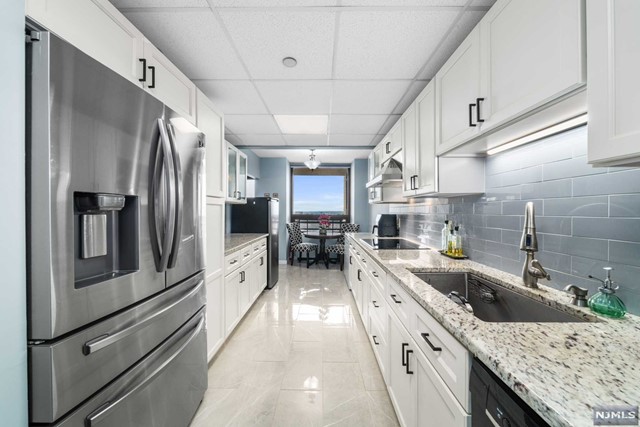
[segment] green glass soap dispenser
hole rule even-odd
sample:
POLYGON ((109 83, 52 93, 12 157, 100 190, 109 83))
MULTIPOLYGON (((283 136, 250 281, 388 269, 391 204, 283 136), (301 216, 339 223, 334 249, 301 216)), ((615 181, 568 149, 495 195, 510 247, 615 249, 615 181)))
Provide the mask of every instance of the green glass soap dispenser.
POLYGON ((610 267, 604 267, 606 274, 606 279, 602 280, 590 275, 588 277, 599 281, 604 285, 598 288, 600 289, 598 293, 589 298, 588 305, 593 312, 612 318, 620 318, 624 316, 627 310, 623 302, 615 293, 619 286, 613 286, 614 282, 611 279, 611 271, 614 269, 610 267))

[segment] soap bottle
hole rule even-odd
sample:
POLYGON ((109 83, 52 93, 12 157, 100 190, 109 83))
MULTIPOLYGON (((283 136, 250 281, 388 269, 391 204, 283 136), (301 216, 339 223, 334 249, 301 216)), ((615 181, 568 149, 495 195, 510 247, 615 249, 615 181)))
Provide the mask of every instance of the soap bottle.
POLYGON ((612 287, 614 283, 611 279, 611 271, 614 269, 610 267, 603 267, 607 275, 605 281, 590 275, 588 277, 599 281, 604 284, 599 289, 598 293, 589 298, 588 305, 593 312, 612 318, 620 318, 624 316, 627 310, 623 302, 615 293, 619 286, 612 287))
POLYGON ((443 251, 447 251, 448 247, 448 228, 449 220, 445 220, 444 222, 444 226, 441 231, 441 250, 443 251))

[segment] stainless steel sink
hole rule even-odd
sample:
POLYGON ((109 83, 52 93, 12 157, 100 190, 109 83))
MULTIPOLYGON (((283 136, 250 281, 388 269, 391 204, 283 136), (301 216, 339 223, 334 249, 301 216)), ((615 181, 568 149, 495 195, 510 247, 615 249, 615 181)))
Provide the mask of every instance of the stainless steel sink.
POLYGON ((469 273, 428 273, 414 272, 414 274, 440 292, 473 313, 479 319, 489 322, 585 322, 586 320, 548 306, 533 299, 481 278, 469 273))

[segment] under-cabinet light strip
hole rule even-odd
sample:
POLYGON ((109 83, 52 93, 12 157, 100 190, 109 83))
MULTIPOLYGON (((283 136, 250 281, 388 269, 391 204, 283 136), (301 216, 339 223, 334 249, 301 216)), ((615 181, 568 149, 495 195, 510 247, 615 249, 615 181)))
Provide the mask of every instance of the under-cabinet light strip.
POLYGON ((487 155, 491 156, 504 151, 544 138, 582 125, 588 122, 588 116, 586 113, 576 117, 541 130, 493 148, 487 151, 487 155))

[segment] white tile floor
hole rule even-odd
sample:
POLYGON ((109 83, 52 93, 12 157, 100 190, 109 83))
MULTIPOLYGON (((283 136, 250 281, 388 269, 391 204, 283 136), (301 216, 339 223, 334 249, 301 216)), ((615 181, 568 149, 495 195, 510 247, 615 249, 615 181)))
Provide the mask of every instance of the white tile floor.
POLYGON ((192 427, 217 426, 397 426, 398 423, 365 331, 356 311, 354 300, 339 269, 326 270, 324 266, 301 267, 281 265, 278 285, 262 294, 215 359, 209 370, 209 388, 192 423, 192 427))

